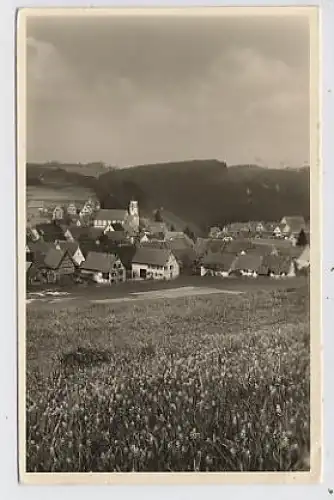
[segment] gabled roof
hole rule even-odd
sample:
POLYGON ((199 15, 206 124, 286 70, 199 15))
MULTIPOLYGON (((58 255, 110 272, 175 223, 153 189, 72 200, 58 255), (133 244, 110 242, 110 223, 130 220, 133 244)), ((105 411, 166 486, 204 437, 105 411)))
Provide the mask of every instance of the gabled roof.
POLYGON ((227 272, 233 268, 233 264, 237 258, 235 255, 226 253, 216 253, 210 252, 204 257, 202 262, 203 266, 207 268, 214 269, 227 272))
POLYGON ((144 264, 160 266, 164 266, 169 259, 172 253, 170 250, 159 248, 151 248, 142 246, 138 248, 133 258, 132 262, 138 264, 144 264))
POLYGON ((244 254, 246 255, 242 255, 238 256, 236 260, 233 264, 233 268, 236 270, 243 270, 258 271, 262 263, 263 257, 259 255, 255 254, 244 254))
POLYGON ((115 254, 111 254, 99 252, 89 252, 85 261, 81 264, 80 269, 86 270, 106 273, 111 271, 115 263, 118 259, 115 254))
POLYGON ((101 209, 95 214, 94 219, 97 220, 106 221, 121 220, 123 221, 126 217, 128 215, 128 211, 125 209, 101 209))
POLYGON ((285 219, 287 224, 292 232, 299 232, 301 229, 306 227, 306 225, 304 217, 300 216, 287 216, 282 219, 282 220, 285 219))
POLYGON ((57 269, 60 265, 62 261, 68 253, 67 251, 60 250, 56 248, 51 248, 47 254, 46 255, 44 261, 45 267, 47 267, 51 269, 57 269))

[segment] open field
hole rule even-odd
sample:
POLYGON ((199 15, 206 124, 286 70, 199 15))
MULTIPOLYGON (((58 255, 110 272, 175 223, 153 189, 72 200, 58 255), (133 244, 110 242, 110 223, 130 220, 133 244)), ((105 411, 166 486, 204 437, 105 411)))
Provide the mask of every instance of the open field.
POLYGON ((27 319, 27 471, 202 471, 302 470, 308 469, 309 429, 309 293, 307 285, 295 289, 265 290, 251 289, 239 295, 222 294, 141 300, 135 303, 89 304, 79 307, 70 303, 60 309, 28 308, 27 319))
POLYGON ((33 186, 27 186, 26 190, 27 208, 28 212, 31 206, 35 207, 37 203, 44 202, 45 205, 62 204, 67 204, 71 202, 79 203, 80 202, 84 202, 90 197, 95 197, 94 192, 88 188, 79 186, 66 185, 62 186, 57 184, 56 185, 48 184, 49 185, 33 186))
POLYGON ((57 303, 57 307, 65 307, 70 300, 77 306, 88 305, 97 301, 109 302, 116 301, 142 300, 149 298, 172 298, 178 296, 183 297, 191 295, 205 295, 209 293, 238 293, 257 290, 276 290, 289 288, 294 289, 305 285, 308 281, 308 277, 301 277, 278 280, 273 280, 266 277, 254 279, 246 278, 232 278, 224 279, 217 277, 181 276, 173 281, 128 281, 110 286, 88 285, 90 286, 76 285, 63 287, 55 286, 32 287, 27 294, 27 304, 29 308, 54 307, 57 303))

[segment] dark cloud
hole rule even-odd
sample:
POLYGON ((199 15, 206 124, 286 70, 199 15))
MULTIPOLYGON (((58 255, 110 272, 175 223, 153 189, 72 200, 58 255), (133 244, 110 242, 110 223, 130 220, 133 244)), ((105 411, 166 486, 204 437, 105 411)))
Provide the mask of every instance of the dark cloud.
POLYGON ((153 17, 73 18, 30 18, 28 25, 28 151, 29 159, 40 160, 55 159, 77 161, 104 160, 109 163, 121 165, 199 157, 219 157, 229 162, 252 161, 258 156, 275 165, 285 159, 293 163, 302 163, 309 155, 309 31, 306 17, 268 17, 237 17, 180 18, 153 17))

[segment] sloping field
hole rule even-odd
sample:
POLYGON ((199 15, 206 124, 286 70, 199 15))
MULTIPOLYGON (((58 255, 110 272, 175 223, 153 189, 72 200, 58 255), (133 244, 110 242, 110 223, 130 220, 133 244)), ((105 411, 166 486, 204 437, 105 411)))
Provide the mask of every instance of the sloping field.
POLYGON ((253 291, 238 295, 213 295, 141 301, 134 303, 96 304, 78 308, 73 305, 61 310, 27 310, 27 471, 77 472, 92 471, 253 471, 308 470, 309 441, 309 290, 305 287, 297 290, 253 291))

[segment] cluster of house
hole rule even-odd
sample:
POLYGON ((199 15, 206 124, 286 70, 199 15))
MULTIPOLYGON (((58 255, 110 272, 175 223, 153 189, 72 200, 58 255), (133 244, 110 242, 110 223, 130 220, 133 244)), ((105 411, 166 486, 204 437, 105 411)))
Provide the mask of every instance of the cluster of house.
MULTIPOLYGON (((247 237, 233 237, 224 229, 225 236, 229 234, 228 238, 212 234, 207 238, 198 238, 194 241, 182 231, 177 231, 166 223, 140 218, 138 202, 131 199, 128 209, 104 209, 94 206, 90 214, 90 224, 83 223, 80 218, 73 220, 67 218, 58 210, 54 210, 49 221, 32 224, 27 223, 26 246, 26 270, 27 284, 90 281, 102 284, 108 284, 120 282, 130 279, 136 280, 155 279, 174 279, 181 273, 204 275, 218 275, 223 277, 238 274, 249 276, 293 276, 299 272, 305 272, 309 266, 309 245, 295 247, 290 236, 295 232, 290 230, 288 238, 273 237, 274 231, 269 237, 247 234, 247 237)), ((284 233, 290 218, 285 218, 284 233)), ((93 206, 87 203, 86 210, 90 210, 93 206)))
POLYGON ((301 231, 303 231, 307 240, 309 241, 310 226, 302 216, 284 216, 279 223, 275 222, 251 221, 245 223, 241 222, 237 222, 227 225, 222 228, 218 227, 212 227, 210 230, 210 236, 216 238, 221 238, 227 240, 238 238, 245 238, 250 237, 265 238, 288 239, 295 245, 296 244, 301 231))

